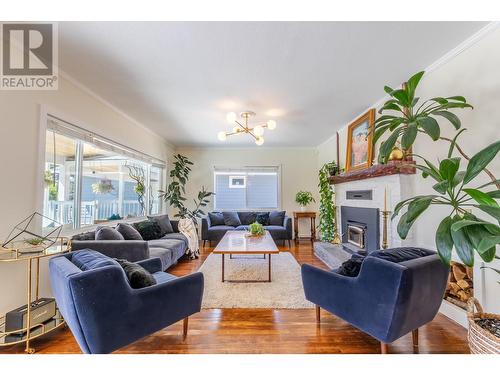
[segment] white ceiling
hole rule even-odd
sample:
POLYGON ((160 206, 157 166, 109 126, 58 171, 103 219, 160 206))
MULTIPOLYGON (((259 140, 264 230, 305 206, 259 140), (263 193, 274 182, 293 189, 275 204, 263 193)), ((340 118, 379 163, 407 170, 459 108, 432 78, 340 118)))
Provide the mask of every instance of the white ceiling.
POLYGON ((208 146, 255 146, 249 136, 230 137, 223 145, 216 137, 218 131, 231 129, 224 119, 228 111, 252 110, 257 113, 256 121, 274 118, 278 124, 277 130, 265 134, 266 146, 317 146, 366 108, 382 97, 384 84, 396 85, 442 56, 486 24, 480 22, 156 22, 62 22, 59 27, 60 65, 63 70, 103 98, 175 145, 208 146))

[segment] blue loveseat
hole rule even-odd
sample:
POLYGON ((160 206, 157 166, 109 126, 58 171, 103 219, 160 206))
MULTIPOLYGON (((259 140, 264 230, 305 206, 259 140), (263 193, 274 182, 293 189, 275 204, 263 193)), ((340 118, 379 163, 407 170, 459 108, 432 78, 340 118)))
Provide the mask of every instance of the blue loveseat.
POLYGON ((81 250, 52 258, 49 262, 49 271, 51 286, 59 308, 81 349, 85 353, 109 353, 176 322, 184 319, 184 337, 187 333, 187 317, 200 311, 204 286, 203 274, 197 273, 178 278, 162 271, 161 259, 154 258, 136 262, 151 273, 158 284, 140 289, 132 289, 123 270, 116 261, 98 252, 90 250, 81 250), (84 253, 85 261, 82 268, 81 255, 76 263, 73 258, 77 253, 84 253))
MULTIPOLYGON (((208 241, 218 243, 228 230, 248 230, 248 226, 256 220, 256 216, 264 212, 247 211, 242 212, 236 212, 239 218, 241 225, 226 225, 223 223, 213 223, 208 215, 202 218, 202 239, 204 244, 208 241)), ((279 241, 283 243, 287 240, 289 247, 292 236, 292 222, 291 218, 285 215, 281 222, 273 222, 268 225, 263 226, 270 234, 275 242, 279 241)), ((219 212, 212 212, 209 214, 216 214, 219 212)))
POLYGON ((134 262, 151 258, 160 258, 162 265, 162 270, 166 270, 177 262, 186 252, 188 245, 188 240, 183 234, 179 233, 177 220, 170 220, 174 232, 165 234, 162 238, 148 241, 140 240, 95 240, 95 231, 91 231, 79 234, 72 237, 72 250, 92 249, 110 257, 126 259, 129 261, 134 262))
POLYGON ((434 319, 442 302, 449 272, 449 268, 442 263, 436 253, 430 250, 420 249, 426 255, 417 258, 396 263, 382 258, 388 255, 398 258, 400 251, 411 248, 401 248, 371 252, 362 262, 358 277, 349 277, 338 274, 336 270, 326 271, 306 264, 302 265, 302 278, 306 299, 316 304, 318 322, 320 307, 341 318, 354 326, 379 340, 383 354, 387 351, 387 344, 412 331, 414 344, 418 348, 418 328, 434 319))

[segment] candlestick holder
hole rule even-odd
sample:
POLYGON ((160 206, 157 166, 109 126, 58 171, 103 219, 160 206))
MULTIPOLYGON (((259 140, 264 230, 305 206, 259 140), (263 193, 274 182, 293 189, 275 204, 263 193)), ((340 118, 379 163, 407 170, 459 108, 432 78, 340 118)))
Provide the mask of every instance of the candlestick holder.
POLYGON ((381 213, 382 213, 383 225, 382 247, 384 250, 388 248, 387 233, 387 225, 388 217, 391 212, 391 211, 386 210, 382 210, 381 213))

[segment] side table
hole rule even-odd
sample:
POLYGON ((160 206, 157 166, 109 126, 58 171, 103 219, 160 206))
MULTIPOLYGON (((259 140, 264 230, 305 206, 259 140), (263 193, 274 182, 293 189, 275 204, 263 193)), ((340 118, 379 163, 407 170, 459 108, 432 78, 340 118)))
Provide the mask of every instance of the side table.
POLYGON ((296 244, 300 239, 309 239, 313 243, 316 238, 316 225, 315 227, 316 212, 293 212, 294 222, 294 228, 295 240, 296 244), (299 235, 299 219, 302 218, 309 218, 310 220, 310 227, 311 225, 310 232, 310 237, 304 237, 300 238, 299 235))

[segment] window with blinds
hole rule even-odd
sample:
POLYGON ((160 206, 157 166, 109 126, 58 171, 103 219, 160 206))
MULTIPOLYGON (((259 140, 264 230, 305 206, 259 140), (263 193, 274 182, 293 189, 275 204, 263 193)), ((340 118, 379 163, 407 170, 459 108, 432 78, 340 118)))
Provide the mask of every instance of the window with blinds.
POLYGON ((216 194, 214 200, 214 209, 219 210, 274 210, 279 208, 280 204, 280 167, 246 167, 233 169, 216 167, 214 170, 214 189, 216 194))

